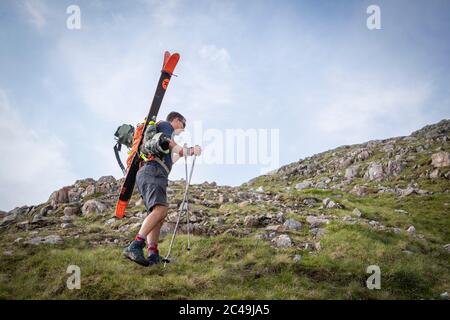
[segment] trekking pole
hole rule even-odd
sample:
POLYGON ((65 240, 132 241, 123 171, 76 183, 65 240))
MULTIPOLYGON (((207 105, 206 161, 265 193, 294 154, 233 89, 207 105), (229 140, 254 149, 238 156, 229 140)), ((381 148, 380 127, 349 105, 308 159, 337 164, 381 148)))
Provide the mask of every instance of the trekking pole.
MULTIPOLYGON (((171 252, 175 237, 178 226, 180 221, 181 215, 181 208, 179 211, 177 221, 174 230, 169 247, 168 253, 167 253, 166 257, 161 260, 164 262, 164 269, 166 265, 166 264, 170 262, 169 257, 171 252)), ((181 205, 183 206, 184 204, 184 198, 183 201, 181 205)))
MULTIPOLYGON (((187 196, 190 183, 195 163, 196 156, 194 156, 194 157, 189 178, 187 181, 185 190, 182 203, 181 203, 177 220, 171 240, 168 252, 165 258, 162 259, 165 268, 166 264, 170 262, 170 259, 169 259, 178 227, 183 209, 186 205, 187 201, 187 196)), ((186 165, 186 172, 187 170, 187 163, 186 165)))
MULTIPOLYGON (((185 207, 184 207, 186 214, 186 224, 187 230, 188 244, 187 249, 189 253, 190 250, 190 240, 189 242, 190 234, 189 215, 188 199, 188 195, 186 192, 185 207)), ((188 190, 188 177, 187 158, 187 154, 184 155, 185 163, 185 176, 186 190, 188 190)))
MULTIPOLYGON (((187 225, 187 231, 188 243, 187 247, 188 253, 189 253, 191 249, 190 246, 190 230, 189 211, 189 205, 188 194, 187 192, 186 195, 186 204, 185 202, 186 207, 187 225)), ((190 172, 189 180, 189 184, 187 186, 187 191, 188 193, 188 187, 189 187, 193 172, 196 158, 195 154, 194 156, 190 172)), ((186 175, 187 173, 187 162, 186 164, 186 175)))

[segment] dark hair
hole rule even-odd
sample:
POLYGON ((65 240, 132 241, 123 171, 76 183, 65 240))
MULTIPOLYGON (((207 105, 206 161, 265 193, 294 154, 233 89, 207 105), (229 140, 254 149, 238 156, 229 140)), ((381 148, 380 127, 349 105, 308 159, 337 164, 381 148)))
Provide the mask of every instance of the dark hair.
POLYGON ((185 120, 184 116, 177 112, 173 111, 169 113, 166 118, 166 121, 170 122, 175 119, 177 118, 182 121, 185 122, 186 122, 186 118, 185 120))

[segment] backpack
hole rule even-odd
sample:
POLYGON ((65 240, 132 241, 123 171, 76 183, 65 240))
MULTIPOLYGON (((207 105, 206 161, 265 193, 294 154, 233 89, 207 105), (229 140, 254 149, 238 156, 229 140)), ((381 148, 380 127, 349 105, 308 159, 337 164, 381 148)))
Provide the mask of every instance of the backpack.
POLYGON ((151 120, 148 124, 144 133, 144 122, 137 125, 136 129, 130 125, 121 125, 116 131, 115 135, 117 138, 117 143, 114 149, 117 161, 124 174, 126 174, 126 170, 118 154, 121 148, 121 144, 125 145, 129 148, 127 162, 127 169, 131 166, 134 157, 137 152, 139 152, 139 157, 145 161, 153 160, 156 157, 160 158, 165 154, 169 154, 169 141, 171 140, 161 133, 157 133, 157 123, 151 120), (142 143, 140 147, 139 146, 140 142, 145 139, 146 143, 142 143))
POLYGON ((124 124, 120 126, 119 126, 116 131, 114 135, 118 144, 128 146, 126 147, 131 148, 133 141, 134 132, 135 130, 133 126, 128 124, 124 124))
POLYGON ((122 124, 124 125, 119 126, 114 134, 116 141, 116 143, 114 147, 114 151, 116 159, 118 163, 124 174, 126 174, 126 170, 120 158, 119 153, 121 150, 122 145, 126 145, 129 149, 133 146, 133 142, 135 134, 136 134, 135 129, 132 125, 126 124, 122 124))

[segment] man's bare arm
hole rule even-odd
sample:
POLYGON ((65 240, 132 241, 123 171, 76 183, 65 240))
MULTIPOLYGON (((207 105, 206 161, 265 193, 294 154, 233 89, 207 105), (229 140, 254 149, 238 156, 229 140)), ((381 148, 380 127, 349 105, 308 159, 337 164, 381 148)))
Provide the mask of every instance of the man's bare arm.
POLYGON ((180 156, 180 149, 182 153, 183 147, 180 146, 172 140, 170 140, 169 144, 169 148, 171 152, 172 162, 174 163, 179 160, 182 156, 181 154, 180 156))
POLYGON ((198 157, 201 153, 201 148, 198 146, 187 148, 189 147, 183 147, 177 144, 174 140, 170 140, 169 144, 169 148, 171 152, 172 158, 172 162, 174 163, 179 160, 179 159, 185 155, 190 156, 197 155, 198 157))

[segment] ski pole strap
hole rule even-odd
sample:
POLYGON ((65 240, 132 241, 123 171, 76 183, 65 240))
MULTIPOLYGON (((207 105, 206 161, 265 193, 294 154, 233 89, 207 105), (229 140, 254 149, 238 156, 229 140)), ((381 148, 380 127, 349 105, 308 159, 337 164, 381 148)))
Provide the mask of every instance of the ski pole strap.
POLYGON ((118 143, 114 146, 114 151, 116 159, 121 169, 125 176, 126 173, 126 170, 121 160, 119 154, 120 149, 121 151, 121 145, 122 144, 118 143))
POLYGON ((189 147, 183 146, 183 147, 179 149, 178 154, 181 157, 193 156, 194 154, 194 147, 189 147))

